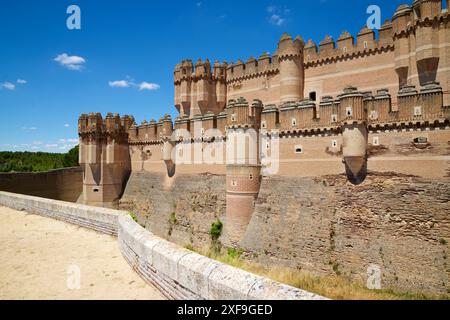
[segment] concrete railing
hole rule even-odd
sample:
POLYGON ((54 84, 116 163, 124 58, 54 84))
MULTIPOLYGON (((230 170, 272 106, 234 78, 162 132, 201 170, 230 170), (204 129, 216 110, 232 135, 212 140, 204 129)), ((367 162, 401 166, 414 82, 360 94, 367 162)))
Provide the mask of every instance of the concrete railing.
POLYGON ((119 247, 124 257, 137 273, 148 282, 159 288, 164 295, 171 299, 186 299, 241 300, 245 299, 260 300, 268 299, 279 300, 321 300, 325 298, 230 266, 200 255, 176 245, 156 236, 133 221, 126 212, 28 196, 4 192, 0 192, 0 205, 53 218, 109 234, 118 235, 119 247))
POLYGON ((60 220, 108 234, 117 236, 118 232, 118 216, 123 212, 104 208, 88 206, 74 203, 12 193, 0 191, 0 205, 6 206, 11 208, 60 220))

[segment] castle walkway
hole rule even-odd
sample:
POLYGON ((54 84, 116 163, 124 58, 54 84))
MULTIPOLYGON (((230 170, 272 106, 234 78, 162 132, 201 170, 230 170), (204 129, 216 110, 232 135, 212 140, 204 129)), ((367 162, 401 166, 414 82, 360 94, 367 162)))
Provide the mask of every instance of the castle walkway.
POLYGON ((130 267, 124 259, 118 247, 116 238, 111 236, 52 219, 0 206, 0 299, 140 299, 164 299, 157 289, 145 283, 130 267))

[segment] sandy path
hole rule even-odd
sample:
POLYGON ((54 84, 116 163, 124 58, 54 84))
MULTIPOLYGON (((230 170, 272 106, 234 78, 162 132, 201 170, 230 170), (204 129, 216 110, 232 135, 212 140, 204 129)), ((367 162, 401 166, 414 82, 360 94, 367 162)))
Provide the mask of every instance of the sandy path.
POLYGON ((59 221, 10 209, 0 206, 0 299, 163 299, 162 295, 153 287, 145 283, 131 268, 124 259, 119 250, 116 238, 59 221), (76 277, 79 269, 80 277, 76 277))

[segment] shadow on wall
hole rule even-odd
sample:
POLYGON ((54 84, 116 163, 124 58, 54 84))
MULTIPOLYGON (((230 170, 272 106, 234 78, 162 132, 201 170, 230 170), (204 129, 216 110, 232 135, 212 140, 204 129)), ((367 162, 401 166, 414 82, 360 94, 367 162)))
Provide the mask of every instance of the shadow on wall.
POLYGON ((354 185, 358 185, 362 183, 363 183, 366 178, 367 174, 367 157, 362 158, 360 157, 349 157, 344 160, 346 174, 348 181, 354 185))
POLYGON ((167 173, 169 177, 170 178, 174 177, 176 170, 176 164, 171 160, 166 160, 164 161, 167 169, 167 173))

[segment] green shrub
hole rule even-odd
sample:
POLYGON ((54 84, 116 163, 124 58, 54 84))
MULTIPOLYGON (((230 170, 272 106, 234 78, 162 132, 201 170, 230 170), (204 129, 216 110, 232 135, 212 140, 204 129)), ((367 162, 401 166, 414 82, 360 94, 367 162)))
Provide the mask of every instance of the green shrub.
POLYGON ((228 248, 227 251, 227 255, 231 258, 235 259, 239 259, 241 256, 243 252, 242 250, 238 250, 234 248, 228 248))
POLYGON ((211 225, 210 233, 211 237, 214 241, 218 240, 221 235, 223 229, 223 225, 221 221, 219 220, 218 220, 211 225))
POLYGON ((131 212, 129 212, 129 216, 137 223, 138 223, 137 215, 135 213, 131 212))

